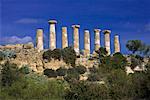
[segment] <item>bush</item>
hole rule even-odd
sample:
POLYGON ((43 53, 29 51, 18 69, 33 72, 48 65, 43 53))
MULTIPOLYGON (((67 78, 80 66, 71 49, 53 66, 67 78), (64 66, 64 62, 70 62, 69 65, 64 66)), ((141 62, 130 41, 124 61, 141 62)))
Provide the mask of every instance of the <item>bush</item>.
POLYGON ((92 83, 94 84, 89 84, 89 83, 82 81, 84 82, 80 81, 82 82, 77 82, 73 84, 71 84, 70 89, 66 90, 66 92, 65 99, 68 100, 105 100, 109 99, 109 93, 107 88, 105 85, 97 84, 92 83))
POLYGON ((3 52, 1 50, 0 53, 0 61, 4 60, 5 58, 5 56, 3 52))
POLYGON ((87 68, 82 65, 80 65, 73 68, 80 74, 84 74, 87 70, 85 69, 87 68))
POLYGON ((138 58, 134 56, 131 56, 131 68, 134 69, 134 68, 142 63, 142 61, 138 58))
POLYGON ((148 100, 150 99, 150 94, 149 96, 150 92, 150 86, 149 82, 150 84, 149 76, 150 78, 150 73, 148 74, 147 74, 143 72, 138 72, 132 75, 132 79, 131 80, 132 82, 133 94, 134 92, 133 97, 136 99, 137 98, 145 100, 143 99, 148 100))
POLYGON ((49 61, 51 61, 51 57, 52 59, 51 55, 52 51, 50 50, 48 50, 44 52, 43 55, 43 59, 45 59, 49 61))
POLYGON ((9 62, 7 61, 6 63, 2 65, 1 78, 1 85, 4 86, 11 86, 11 84, 17 80, 18 78, 19 80, 19 76, 18 73, 19 75, 17 65, 9 62))
POLYGON ((55 59, 56 61, 57 59, 60 60, 61 58, 61 49, 53 49, 55 50, 51 51, 51 57, 55 59))
POLYGON ((97 74, 91 74, 89 75, 87 80, 89 81, 93 81, 91 82, 96 81, 100 81, 101 79, 101 77, 97 74))
POLYGON ((62 50, 62 55, 63 59, 67 64, 71 64, 72 67, 76 66, 75 65, 76 57, 77 59, 76 53, 72 47, 67 47, 62 50))
POLYGON ((74 69, 76 68, 70 68, 67 70, 67 74, 64 78, 67 82, 71 82, 71 83, 75 81, 78 81, 80 77, 79 78, 79 73, 74 69))
POLYGON ((56 70, 58 76, 65 76, 67 72, 67 69, 60 67, 60 68, 56 70))
POLYGON ((44 71, 44 75, 48 76, 49 78, 56 77, 57 77, 57 74, 55 70, 49 69, 45 69, 44 71))
POLYGON ((46 60, 51 61, 51 60, 53 57, 56 61, 57 59, 60 60, 61 58, 61 50, 59 49, 53 49, 55 50, 50 51, 52 50, 48 50, 43 53, 43 59, 48 59, 46 60))
POLYGON ((16 53, 14 51, 10 50, 6 50, 4 51, 0 51, 0 61, 5 59, 16 58, 16 53))
POLYGON ((95 73, 99 71, 98 70, 94 65, 93 67, 89 68, 89 70, 91 73, 95 73))
POLYGON ((3 52, 5 56, 5 58, 16 58, 16 54, 15 51, 10 50, 7 50, 3 51, 3 52))
POLYGON ((31 70, 28 65, 24 65, 18 70, 23 74, 28 74, 32 71, 31 70))
POLYGON ((29 74, 25 77, 22 77, 21 80, 17 81, 16 82, 12 84, 12 86, 8 88, 4 87, 3 87, 1 92, 0 90, 0 98, 3 100, 32 100, 30 99, 37 100, 37 99, 44 100, 50 99, 55 100, 62 100, 64 95, 64 91, 67 86, 68 88, 68 84, 66 82, 59 80, 48 80, 46 77, 37 75, 35 74, 29 74))
POLYGON ((125 66, 127 65, 127 60, 122 54, 118 52, 118 53, 113 54, 113 57, 111 58, 112 62, 112 67, 116 69, 120 68, 124 70, 125 70, 125 66))

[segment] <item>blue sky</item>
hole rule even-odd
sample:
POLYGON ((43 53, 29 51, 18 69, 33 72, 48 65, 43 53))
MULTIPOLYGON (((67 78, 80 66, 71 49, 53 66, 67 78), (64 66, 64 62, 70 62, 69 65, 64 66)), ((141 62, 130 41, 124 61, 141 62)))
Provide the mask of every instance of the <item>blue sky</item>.
MULTIPOLYGON (((91 38, 91 49, 94 50, 94 28, 98 28, 102 30, 106 29, 110 29, 112 31, 111 36, 111 47, 113 53, 113 38, 115 34, 119 34, 121 43, 122 52, 127 54, 127 50, 125 48, 125 44, 128 40, 135 39, 139 39, 148 44, 150 44, 150 0, 1 0, 0 3, 0 45, 11 43, 24 43, 30 41, 35 42, 36 28, 44 28, 45 47, 48 47, 49 34, 48 36, 49 29, 48 20, 51 19, 56 19, 58 22, 56 26, 57 34, 57 47, 61 49, 61 26, 67 26, 68 28, 69 43, 71 46, 73 42, 72 35, 72 31, 71 24, 80 24, 81 28, 80 29, 80 49, 83 49, 84 45, 83 44, 84 29, 89 29, 91 38)), ((102 32, 101 35, 101 44, 104 45, 104 37, 102 32)))

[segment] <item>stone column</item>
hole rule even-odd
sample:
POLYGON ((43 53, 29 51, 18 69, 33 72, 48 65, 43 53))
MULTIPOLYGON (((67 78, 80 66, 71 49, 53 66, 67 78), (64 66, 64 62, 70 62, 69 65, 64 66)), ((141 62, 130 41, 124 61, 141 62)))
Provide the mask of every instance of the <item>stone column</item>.
POLYGON ((114 40, 114 47, 115 53, 118 52, 120 52, 120 47, 119 36, 117 35, 115 35, 114 40))
POLYGON ((110 45, 110 35, 111 31, 109 30, 105 30, 103 31, 104 33, 105 43, 105 47, 108 53, 109 56, 111 54, 110 45))
POLYGON ((74 36, 73 34, 74 38, 74 49, 77 55, 79 55, 80 54, 79 49, 79 31, 80 25, 72 25, 73 29, 73 32, 74 36))
POLYGON ((36 36, 36 48, 38 49, 38 53, 39 52, 43 50, 43 29, 37 29, 36 36))
POLYGON ((68 43, 67 32, 67 27, 62 27, 62 48, 68 47, 68 43))
POLYGON ((101 45, 100 44, 100 31, 102 30, 98 29, 94 29, 95 39, 94 43, 95 41, 94 46, 95 44, 95 51, 97 51, 99 49, 101 45))
POLYGON ((84 33, 84 56, 89 56, 90 54, 90 35, 89 30, 85 30, 84 33))
POLYGON ((56 33, 55 24, 58 22, 54 20, 49 20, 51 21, 48 21, 50 25, 50 35, 49 48, 52 50, 56 48, 56 33))

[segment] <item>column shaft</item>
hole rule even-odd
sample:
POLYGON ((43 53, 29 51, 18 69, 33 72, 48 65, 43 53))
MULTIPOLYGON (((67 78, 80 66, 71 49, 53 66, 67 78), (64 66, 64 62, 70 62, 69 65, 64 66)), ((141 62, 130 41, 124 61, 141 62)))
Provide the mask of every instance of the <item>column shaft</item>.
POLYGON ((77 55, 81 54, 79 52, 79 27, 81 26, 77 25, 73 25, 73 27, 72 25, 73 29, 74 43, 74 49, 77 55))
POLYGON ((37 29, 36 38, 36 48, 37 48, 39 52, 43 50, 43 29, 37 29))
POLYGON ((67 32, 67 27, 62 27, 62 48, 68 47, 68 43, 67 32))
POLYGON ((105 37, 104 35, 105 41, 105 47, 108 53, 109 56, 111 54, 110 45, 110 35, 111 31, 109 30, 104 30, 104 33, 105 37))
POLYGON ((49 22, 50 26, 50 37, 49 46, 51 50, 55 49, 56 47, 56 33, 55 24, 58 23, 54 20, 50 20, 49 22))
POLYGON ((89 56, 90 54, 90 35, 89 30, 85 30, 84 33, 84 54, 85 56, 89 56))
POLYGON ((95 44, 94 42, 95 47, 95 51, 97 51, 100 47, 101 46, 100 43, 100 31, 102 30, 98 29, 96 29, 94 30, 95 38, 95 42, 94 40, 95 44))
POLYGON ((115 53, 118 52, 120 52, 120 47, 119 36, 117 35, 115 35, 114 40, 114 47, 115 53))

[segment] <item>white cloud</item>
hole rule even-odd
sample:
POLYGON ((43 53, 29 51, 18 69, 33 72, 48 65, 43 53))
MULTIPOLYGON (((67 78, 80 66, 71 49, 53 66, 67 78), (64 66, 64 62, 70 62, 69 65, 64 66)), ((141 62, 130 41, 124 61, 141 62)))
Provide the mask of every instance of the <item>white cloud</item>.
POLYGON ((42 19, 38 19, 30 18, 21 18, 23 19, 16 20, 15 23, 24 24, 34 24, 42 22, 42 19))
POLYGON ((30 36, 26 36, 22 38, 16 36, 13 36, 9 37, 2 37, 4 38, 0 39, 0 43, 5 44, 24 44, 29 42, 33 42, 33 40, 30 36))

